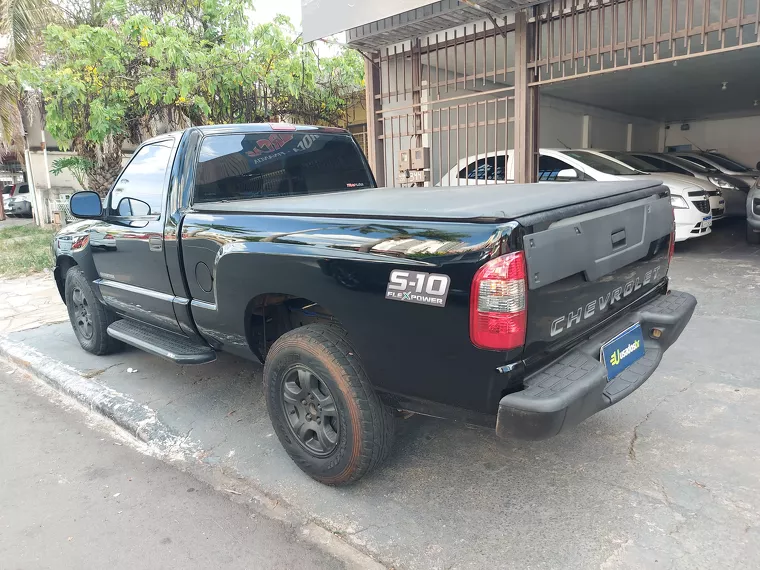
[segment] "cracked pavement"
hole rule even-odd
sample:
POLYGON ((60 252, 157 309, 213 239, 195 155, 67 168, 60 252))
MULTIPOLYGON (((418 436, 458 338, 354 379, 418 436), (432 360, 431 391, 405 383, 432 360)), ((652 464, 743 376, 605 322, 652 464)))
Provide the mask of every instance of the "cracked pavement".
POLYGON ((295 506, 310 518, 398 569, 463 568, 635 569, 758 568, 760 564, 760 377, 753 349, 760 344, 760 248, 746 245, 741 223, 719 222, 713 235, 677 245, 671 286, 694 293, 700 301, 696 314, 680 339, 666 354, 656 374, 634 394, 568 432, 545 442, 501 441, 488 431, 416 416, 402 422, 394 452, 384 468, 350 488, 335 489, 321 486, 303 475, 289 460, 271 429, 261 388, 261 367, 224 354, 215 363, 198 367, 180 367, 132 349, 110 357, 96 358, 81 351, 67 323, 12 334, 14 338, 93 376, 94 380, 155 408, 161 421, 199 444, 204 451, 198 461, 253 482, 273 497, 295 506))

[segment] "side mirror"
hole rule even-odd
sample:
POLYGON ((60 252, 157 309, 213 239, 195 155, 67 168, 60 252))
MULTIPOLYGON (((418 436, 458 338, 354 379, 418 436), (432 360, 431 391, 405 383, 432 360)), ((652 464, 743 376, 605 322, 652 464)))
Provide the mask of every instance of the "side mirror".
POLYGON ((578 174, 576 170, 571 168, 561 170, 557 173, 556 180, 578 180, 578 174))
POLYGON ((141 200, 134 198, 125 197, 120 200, 117 209, 118 215, 121 217, 132 217, 147 216, 151 214, 151 209, 149 204, 141 200))
POLYGON ((71 213, 74 217, 82 219, 97 219, 102 217, 103 210, 101 198, 96 192, 90 191, 82 191, 74 194, 70 197, 69 204, 71 213))

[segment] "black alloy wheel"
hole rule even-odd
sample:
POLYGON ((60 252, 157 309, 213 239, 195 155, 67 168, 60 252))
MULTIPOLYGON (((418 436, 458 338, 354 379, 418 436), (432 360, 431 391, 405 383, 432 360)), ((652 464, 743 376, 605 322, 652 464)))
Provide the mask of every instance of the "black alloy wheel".
POLYGON ((64 293, 67 309, 72 327, 79 342, 83 349, 93 354, 101 355, 110 353, 118 349, 122 346, 120 342, 108 335, 107 328, 116 318, 114 314, 98 300, 93 290, 92 285, 79 266, 70 267, 65 276, 64 293))
POLYGON ((92 315, 91 310, 87 300, 80 288, 75 287, 72 292, 72 299, 75 318, 74 323, 82 337, 88 340, 92 339, 94 328, 93 330, 92 315))
POLYGON ((329 485, 343 485, 355 482, 379 465, 389 454, 393 443, 395 420, 393 410, 383 404, 369 380, 356 350, 343 329, 333 323, 312 323, 287 332, 274 342, 266 357, 263 378, 269 415, 278 438, 287 452, 299 468, 319 482, 329 485))
POLYGON ((292 367, 286 374, 282 383, 282 403, 290 432, 299 444, 316 457, 325 457, 334 452, 338 445, 340 434, 340 424, 337 410, 332 394, 327 386, 314 371, 301 364, 292 367))

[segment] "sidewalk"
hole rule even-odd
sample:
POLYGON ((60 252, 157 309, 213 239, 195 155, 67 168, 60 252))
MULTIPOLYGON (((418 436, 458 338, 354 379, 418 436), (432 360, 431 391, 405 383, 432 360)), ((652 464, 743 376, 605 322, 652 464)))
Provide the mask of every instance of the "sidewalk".
POLYGON ((51 272, 44 272, 20 278, 0 278, 0 334, 7 334, 37 327, 43 325, 68 321, 68 314, 65 306, 62 301, 51 272))

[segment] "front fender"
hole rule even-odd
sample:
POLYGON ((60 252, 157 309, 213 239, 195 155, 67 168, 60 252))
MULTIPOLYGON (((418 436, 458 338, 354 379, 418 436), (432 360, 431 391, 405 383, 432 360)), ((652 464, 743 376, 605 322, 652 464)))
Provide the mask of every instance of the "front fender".
POLYGON ((72 266, 79 266, 92 286, 97 297, 102 301, 99 289, 94 283, 99 277, 93 258, 89 242, 82 247, 74 247, 78 240, 89 235, 89 230, 98 222, 94 220, 86 220, 66 226, 54 235, 52 247, 55 264, 53 271, 54 278, 61 297, 65 301, 65 275, 72 266))

